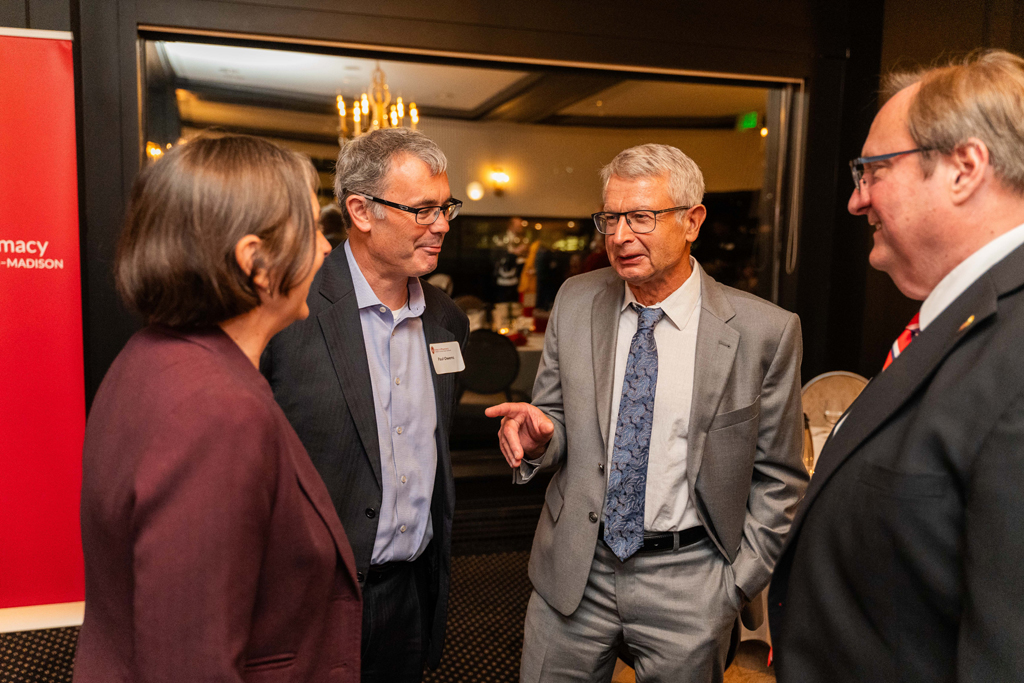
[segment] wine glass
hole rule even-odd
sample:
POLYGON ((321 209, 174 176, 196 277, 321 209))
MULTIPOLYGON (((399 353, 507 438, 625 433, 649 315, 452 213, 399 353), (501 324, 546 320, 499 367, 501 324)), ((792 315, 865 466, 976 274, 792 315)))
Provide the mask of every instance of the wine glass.
POLYGON ((845 412, 841 402, 835 399, 826 399, 823 408, 823 415, 826 422, 830 427, 830 433, 845 412))

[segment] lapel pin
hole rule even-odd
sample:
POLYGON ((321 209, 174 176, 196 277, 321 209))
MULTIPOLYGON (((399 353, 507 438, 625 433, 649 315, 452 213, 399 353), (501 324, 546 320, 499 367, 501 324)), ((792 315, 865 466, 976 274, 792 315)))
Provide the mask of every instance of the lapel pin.
POLYGON ((961 332, 971 325, 975 321, 975 317, 973 314, 961 324, 957 332, 961 332))

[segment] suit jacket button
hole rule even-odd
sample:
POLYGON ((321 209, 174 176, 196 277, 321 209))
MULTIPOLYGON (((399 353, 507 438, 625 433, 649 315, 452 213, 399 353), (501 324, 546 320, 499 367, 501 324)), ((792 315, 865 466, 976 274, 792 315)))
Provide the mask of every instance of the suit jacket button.
POLYGON ((359 571, 358 573, 357 571, 357 579, 359 582, 363 582, 365 577, 363 572, 359 571))
POLYGON ((589 518, 592 523, 594 523, 598 522, 599 518, 598 514, 597 513, 593 511, 589 513, 589 518))
POLYGON ((605 470, 605 467, 603 463, 601 464, 599 464, 599 470, 602 474, 605 470))
POLYGON ((365 511, 366 516, 371 519, 375 518, 376 514, 375 510, 372 508, 367 508, 365 511))

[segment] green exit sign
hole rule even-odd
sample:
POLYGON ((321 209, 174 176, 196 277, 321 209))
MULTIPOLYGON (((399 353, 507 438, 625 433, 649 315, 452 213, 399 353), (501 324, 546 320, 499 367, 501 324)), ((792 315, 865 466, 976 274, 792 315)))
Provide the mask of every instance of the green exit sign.
POLYGON ((736 118, 736 129, 739 130, 753 129, 758 127, 758 112, 754 111, 739 114, 736 118))

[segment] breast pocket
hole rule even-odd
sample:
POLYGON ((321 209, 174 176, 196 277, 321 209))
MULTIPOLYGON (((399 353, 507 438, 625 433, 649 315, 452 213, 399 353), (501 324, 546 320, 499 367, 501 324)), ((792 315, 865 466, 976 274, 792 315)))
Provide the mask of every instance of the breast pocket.
POLYGON ((867 464, 857 476, 857 480, 874 494, 906 500, 924 500, 941 497, 948 492, 950 484, 944 475, 928 473, 909 473, 897 471, 875 464, 867 464))
POLYGON ((759 416, 759 396, 754 402, 749 405, 742 408, 724 413, 718 414, 712 421, 709 428, 709 432, 725 428, 754 419, 759 416))

